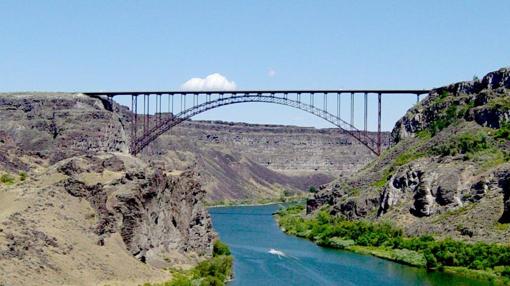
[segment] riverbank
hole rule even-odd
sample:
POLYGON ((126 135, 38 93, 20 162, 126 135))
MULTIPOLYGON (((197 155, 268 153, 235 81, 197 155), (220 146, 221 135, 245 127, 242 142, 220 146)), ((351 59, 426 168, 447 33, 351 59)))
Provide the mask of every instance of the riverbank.
POLYGON ((178 286, 201 285, 211 285, 222 286, 232 279, 233 259, 230 250, 227 245, 218 240, 214 243, 213 250, 213 257, 203 261, 193 268, 188 270, 180 269, 169 269, 172 275, 172 279, 168 282, 152 284, 150 283, 146 283, 142 286, 178 286))
POLYGON ((510 281, 510 247, 500 245, 479 243, 473 244, 449 239, 443 240, 435 240, 432 236, 412 237, 406 237, 401 230, 394 227, 388 223, 377 223, 365 221, 349 221, 332 217, 326 212, 320 212, 313 217, 304 217, 303 212, 304 206, 298 205, 277 212, 276 219, 280 227, 285 233, 309 239, 322 246, 351 251, 358 253, 371 255, 399 263, 422 268, 433 271, 440 271, 457 274, 486 281, 494 285, 508 285, 510 281))
POLYGON ((305 202, 308 196, 289 196, 282 198, 273 198, 253 200, 240 200, 226 201, 212 202, 206 203, 206 207, 211 208, 234 207, 243 207, 258 206, 262 206, 280 204, 301 204, 305 202))

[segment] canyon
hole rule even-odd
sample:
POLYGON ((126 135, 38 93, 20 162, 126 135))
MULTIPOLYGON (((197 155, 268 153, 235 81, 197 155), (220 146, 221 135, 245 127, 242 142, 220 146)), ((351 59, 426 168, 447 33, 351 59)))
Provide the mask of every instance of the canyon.
POLYGON ((374 157, 362 145, 335 129, 320 129, 286 126, 197 121, 185 122, 161 137, 136 158, 128 154, 130 113, 126 107, 101 99, 73 93, 2 93, 0 99, 0 173, 4 179, 0 185, 0 272, 9 274, 0 276, 0 284, 20 283, 26 285, 85 284, 136 285, 148 281, 167 281, 171 275, 161 269, 178 266, 189 267, 212 255, 212 242, 217 238, 205 205, 229 202, 248 202, 262 199, 273 200, 295 195, 305 195, 311 186, 317 187, 338 177, 350 175, 374 157))

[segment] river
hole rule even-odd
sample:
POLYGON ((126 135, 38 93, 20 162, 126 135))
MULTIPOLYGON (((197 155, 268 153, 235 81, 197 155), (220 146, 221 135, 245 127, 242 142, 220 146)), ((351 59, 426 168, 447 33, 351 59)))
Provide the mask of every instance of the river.
POLYGON ((234 279, 228 286, 249 285, 265 286, 274 285, 409 285, 487 285, 485 283, 454 275, 437 272, 428 272, 424 270, 399 264, 378 258, 345 251, 320 247, 307 240, 287 235, 279 229, 272 215, 280 206, 276 205, 210 208, 214 228, 219 233, 221 240, 228 244, 234 257, 234 279), (273 254, 268 252, 274 248, 273 254), (284 255, 280 255, 277 251, 281 251, 284 255))

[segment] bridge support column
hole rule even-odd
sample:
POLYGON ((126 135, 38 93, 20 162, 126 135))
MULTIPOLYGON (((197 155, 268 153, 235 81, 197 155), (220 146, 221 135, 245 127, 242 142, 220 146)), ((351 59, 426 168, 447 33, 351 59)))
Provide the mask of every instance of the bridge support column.
POLYGON ((159 125, 159 122, 161 122, 162 110, 162 95, 160 94, 157 95, 157 100, 159 101, 158 106, 159 106, 159 110, 157 110, 158 114, 157 120, 159 125))
POLYGON ((367 112, 368 110, 367 105, 368 97, 367 93, 364 93, 364 133, 366 137, 367 135, 367 121, 368 117, 367 112))
POLYGON ((340 117, 341 115, 341 93, 337 93, 337 117, 340 117))
POLYGON ((156 125, 158 124, 159 118, 158 112, 159 110, 159 97, 160 97, 157 93, 156 98, 155 114, 154 122, 155 120, 156 125))
POLYGON ((137 95, 132 95, 132 106, 131 110, 132 114, 132 133, 131 142, 135 142, 134 141, 137 137, 137 105, 138 101, 137 99, 137 95))
POLYGON ((143 114, 142 112, 143 120, 143 134, 146 134, 146 120, 147 122, 146 113, 146 104, 147 106, 146 100, 147 97, 144 93, 143 98, 143 114))
POLYGON ((350 120, 351 130, 354 130, 354 93, 351 93, 351 109, 350 120))
POLYGON ((381 133, 381 96, 382 98, 381 93, 378 93, 378 122, 377 141, 377 152, 379 157, 381 154, 381 141, 382 143, 381 133))

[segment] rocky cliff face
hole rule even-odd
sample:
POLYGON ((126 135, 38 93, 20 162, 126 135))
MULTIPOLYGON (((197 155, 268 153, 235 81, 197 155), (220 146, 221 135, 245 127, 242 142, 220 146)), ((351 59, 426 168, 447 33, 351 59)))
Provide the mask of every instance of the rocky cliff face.
MULTIPOLYGON (((229 151, 242 154, 253 161, 272 170, 292 175, 299 174, 309 174, 320 173, 335 176, 342 174, 349 175, 374 158, 373 154, 348 134, 341 133, 338 129, 320 129, 292 126, 263 125, 214 121, 193 121, 184 123, 162 138, 163 144, 174 150, 178 150, 186 148, 194 149, 198 147, 205 149, 213 149, 221 151, 229 151)), ((386 148, 389 139, 389 133, 383 133, 383 140, 386 148)), ((371 134, 375 138, 376 134, 371 134)))
POLYGON ((129 251, 141 261, 162 266, 170 266, 165 261, 164 255, 170 251, 193 252, 199 255, 210 255, 212 251, 212 243, 214 236, 209 215, 203 205, 203 199, 206 193, 194 179, 195 175, 190 171, 184 172, 178 176, 168 175, 162 170, 142 169, 143 165, 139 162, 134 162, 130 157, 120 156, 115 156, 102 159, 93 157, 70 159, 58 167, 60 172, 72 175, 63 181, 63 187, 70 195, 86 199, 96 211, 99 219, 95 231, 98 236, 98 243, 103 245, 104 237, 119 231, 129 251), (100 183, 89 185, 91 172, 100 176, 109 171, 115 173, 109 174, 113 179, 106 184, 100 183), (126 163, 131 163, 129 169, 125 168, 126 163))
POLYGON ((440 236, 452 236, 470 240, 505 241, 510 237, 508 194, 508 176, 510 169, 510 140, 508 128, 510 111, 510 69, 501 69, 486 76, 481 80, 454 84, 433 90, 425 100, 409 110, 405 116, 397 122, 392 132, 393 140, 399 143, 348 180, 339 180, 327 186, 308 202, 308 213, 327 205, 332 213, 350 218, 388 219, 396 222, 410 234, 434 234, 440 236))
POLYGON ((505 105, 508 101, 508 89, 510 89, 510 68, 504 68, 497 71, 489 73, 480 80, 461 82, 438 88, 433 90, 428 98, 423 103, 412 108, 397 122, 391 134, 394 141, 398 142, 407 137, 414 137, 419 131, 424 130, 443 116, 443 111, 447 111, 451 106, 464 106, 469 107, 469 112, 461 115, 467 121, 474 121, 480 125, 497 129, 504 123, 509 121, 510 117, 509 112, 505 105), (450 94, 456 96, 448 100, 443 100, 450 94))
POLYGON ((78 94, 58 93, 47 94, 43 93, 29 94, 31 93, 13 94, 5 93, 0 95, 0 119, 2 123, 3 141, 11 141, 17 148, 30 155, 49 160, 50 164, 73 156, 89 153, 116 151, 127 151, 128 139, 124 131, 123 124, 119 116, 120 112, 114 113, 109 110, 101 100, 78 94))
MULTIPOLYGON (((145 150, 142 155, 153 160, 182 168, 192 165, 201 174, 199 181, 207 191, 207 199, 213 202, 229 200, 254 200, 262 198, 280 198, 284 192, 292 194, 305 192, 311 186, 317 186, 330 182, 335 176, 348 176, 372 159, 373 155, 362 145, 346 134, 342 134, 336 129, 319 129, 290 126, 259 125, 239 123, 215 122, 191 122, 183 123, 162 136, 145 150)), ((384 142, 389 142, 389 134, 383 134, 384 142)))

